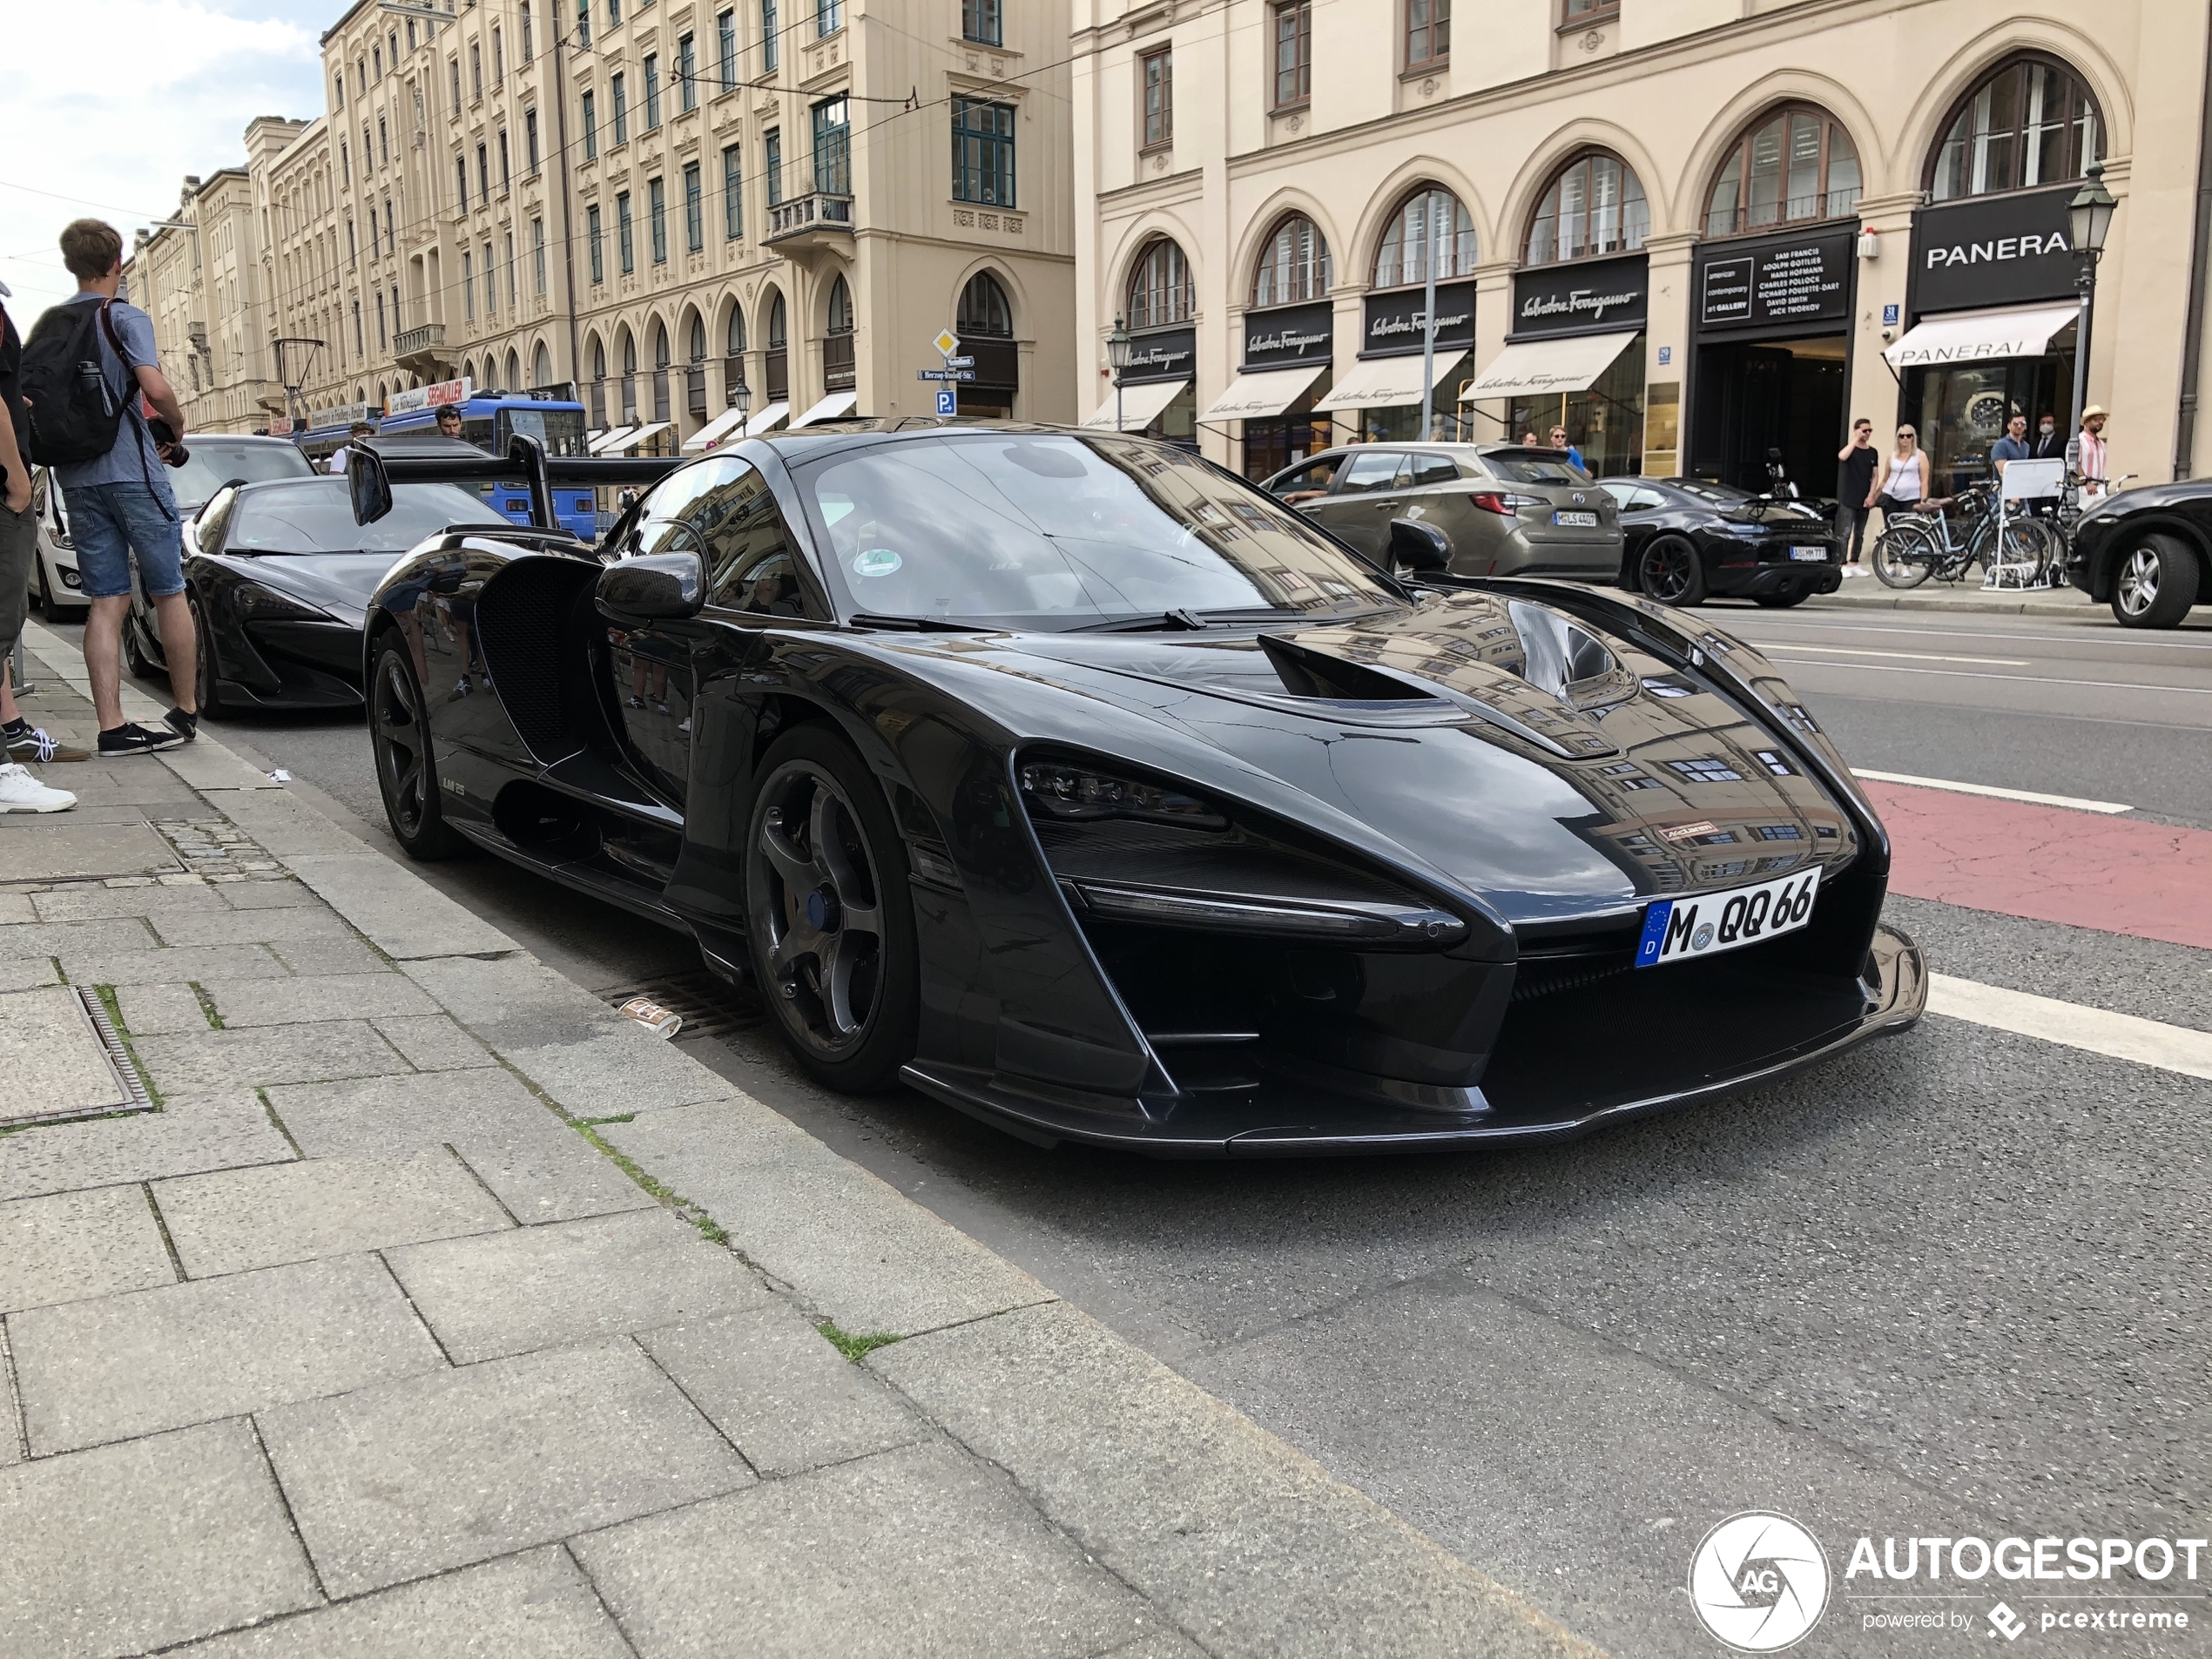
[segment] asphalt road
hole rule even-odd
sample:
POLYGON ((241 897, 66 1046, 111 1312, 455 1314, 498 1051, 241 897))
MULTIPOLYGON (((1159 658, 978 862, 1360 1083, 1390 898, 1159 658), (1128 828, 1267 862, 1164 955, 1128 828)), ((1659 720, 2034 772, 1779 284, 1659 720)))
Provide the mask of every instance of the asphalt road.
MULTIPOLYGON (((907 1092, 852 1102, 810 1088, 761 1028, 695 1043, 699 1057, 1307 1452, 1371 1496, 1618 1654, 1710 1655, 1683 1588, 1693 1545, 1736 1510, 1772 1507, 1809 1525, 1840 1570, 1858 1535, 2202 1535, 2212 1515, 2212 1433, 2205 1396, 2209 1082, 1933 1015, 1915 1032, 1781 1085, 1561 1147, 1474 1156, 1271 1164, 1162 1164, 1083 1150, 1036 1151, 907 1092)), ((1857 765, 1882 771, 2128 803, 2156 820, 2212 827, 2212 631, 2126 635, 2108 624, 1713 606, 1712 619, 1769 649, 1857 765)), ((1937 971, 2212 1031, 2212 952, 1900 898, 1892 914, 1924 940, 1937 971)), ((428 867, 430 877, 594 989, 696 967, 684 941, 484 859, 428 867)), ((304 790, 383 837, 365 740, 354 723, 262 718, 218 725, 224 741, 290 771, 304 790)), ((1878 1587, 1860 1577, 1799 1652, 1865 1653, 1909 1639, 1861 1628, 1878 1587)), ((1975 1636, 2000 1592, 2033 1619, 2038 1594, 2096 1586, 1947 1583, 1975 1636)), ((2136 1651, 2105 1633, 2095 1651, 2136 1651)))

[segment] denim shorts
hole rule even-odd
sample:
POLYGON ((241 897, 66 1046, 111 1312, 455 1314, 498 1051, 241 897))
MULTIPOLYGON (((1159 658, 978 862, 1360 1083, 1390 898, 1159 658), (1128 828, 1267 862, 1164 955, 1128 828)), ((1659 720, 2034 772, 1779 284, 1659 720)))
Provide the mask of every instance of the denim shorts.
POLYGON ((64 492, 70 529, 85 595, 91 598, 125 597, 132 592, 130 556, 136 553, 142 587, 149 599, 167 597, 183 591, 181 525, 167 482, 161 479, 154 489, 138 482, 71 486, 64 492))

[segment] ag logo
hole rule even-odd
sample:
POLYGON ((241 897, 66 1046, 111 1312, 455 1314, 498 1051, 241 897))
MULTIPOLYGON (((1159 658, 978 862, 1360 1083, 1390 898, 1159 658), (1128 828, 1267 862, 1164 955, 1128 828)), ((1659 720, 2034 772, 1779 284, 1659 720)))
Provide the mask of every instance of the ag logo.
POLYGON ((1829 1568, 1823 1551, 1810 1533, 1788 1517, 1751 1511, 1726 1519, 1707 1534, 1693 1555, 1689 1583, 1691 1604, 1706 1631, 1724 1644, 1743 1653, 1769 1653, 1786 1649, 1802 1639, 1817 1622, 1830 1595, 1829 1568))

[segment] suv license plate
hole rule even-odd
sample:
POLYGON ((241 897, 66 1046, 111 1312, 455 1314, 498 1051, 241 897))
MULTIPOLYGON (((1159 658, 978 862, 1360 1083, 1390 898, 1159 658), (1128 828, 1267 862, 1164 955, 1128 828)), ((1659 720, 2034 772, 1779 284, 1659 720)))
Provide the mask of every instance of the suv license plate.
POLYGON ((1554 513, 1553 521, 1555 526, 1573 528, 1596 528, 1599 520, 1595 512, 1588 511, 1560 510, 1554 513))
POLYGON ((1829 558, 1829 550, 1820 546, 1794 545, 1790 548, 1790 556, 1794 562, 1814 563, 1827 563, 1829 558))
POLYGON ((1669 965, 1696 956, 1709 956, 1757 942, 1805 927, 1813 911, 1820 868, 1816 864, 1799 873, 1750 887, 1688 899, 1656 900, 1649 907, 1635 962, 1637 968, 1669 965))

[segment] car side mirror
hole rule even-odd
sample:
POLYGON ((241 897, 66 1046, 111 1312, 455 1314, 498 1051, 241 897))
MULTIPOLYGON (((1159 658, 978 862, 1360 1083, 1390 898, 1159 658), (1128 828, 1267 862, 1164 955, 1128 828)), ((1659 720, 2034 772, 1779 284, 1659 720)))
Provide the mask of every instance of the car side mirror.
POLYGON ((1391 520, 1389 551, 1393 563, 1413 570, 1443 570, 1448 569, 1452 550, 1451 542, 1444 531, 1433 525, 1405 517, 1391 520))
POLYGON ((597 583, 595 598, 599 611, 611 619, 621 621, 680 619, 698 614, 705 601, 705 571, 703 560, 694 550, 639 556, 605 567, 597 583))
POLYGON ((365 525, 379 521, 391 511, 394 503, 390 483, 381 457, 356 443, 348 453, 347 475, 354 515, 357 524, 365 525))

